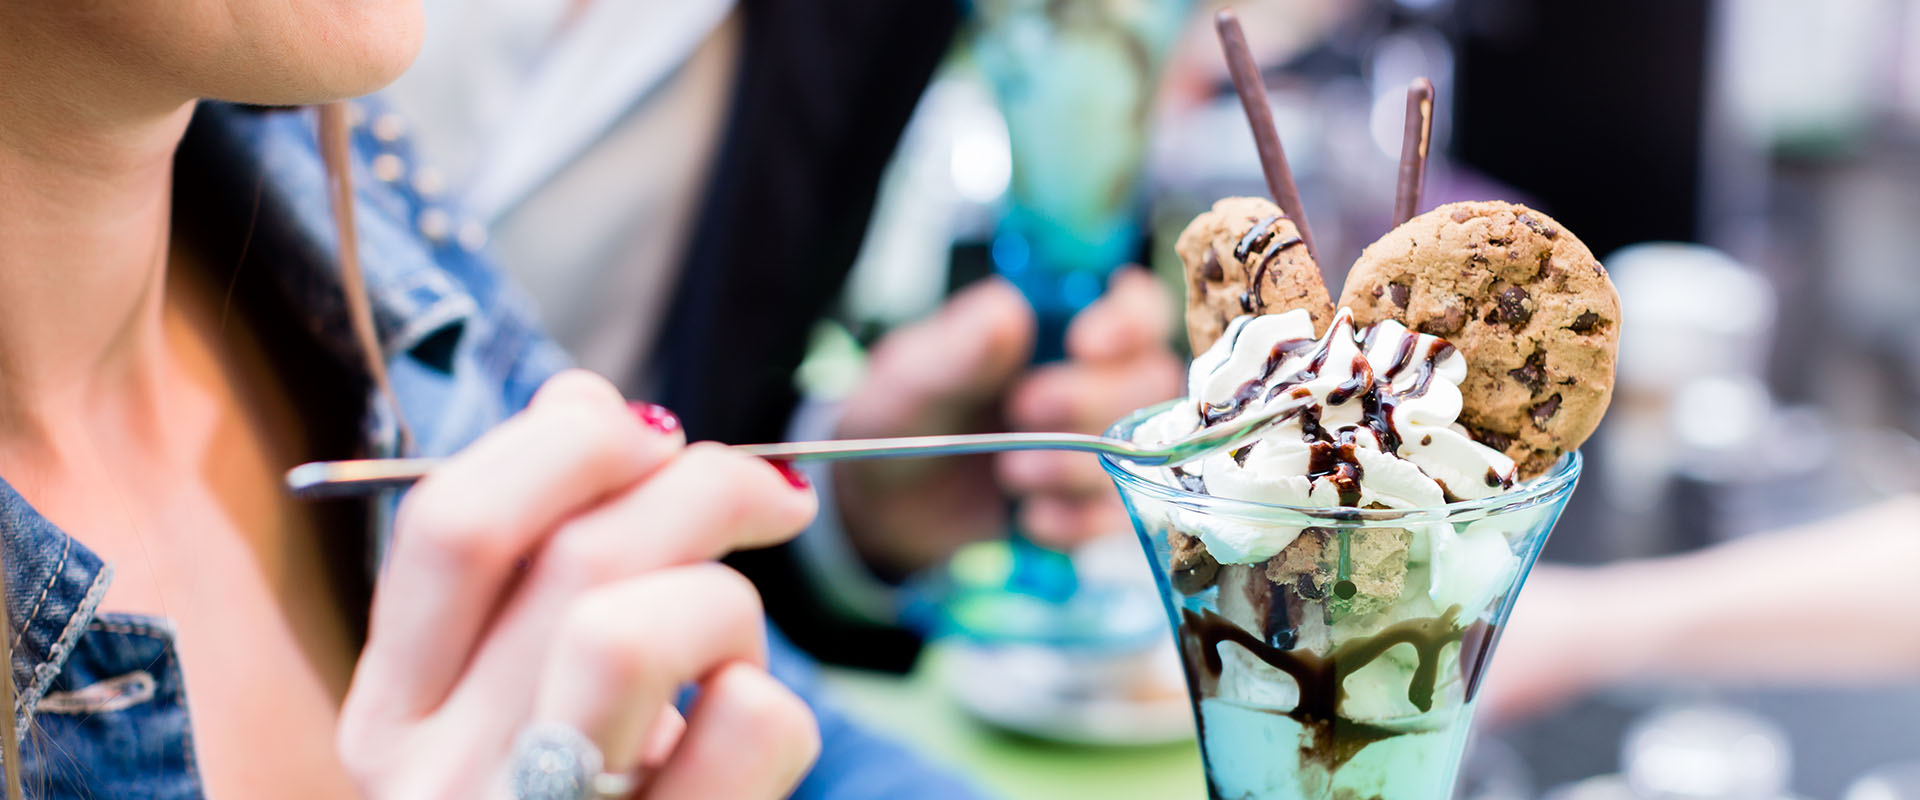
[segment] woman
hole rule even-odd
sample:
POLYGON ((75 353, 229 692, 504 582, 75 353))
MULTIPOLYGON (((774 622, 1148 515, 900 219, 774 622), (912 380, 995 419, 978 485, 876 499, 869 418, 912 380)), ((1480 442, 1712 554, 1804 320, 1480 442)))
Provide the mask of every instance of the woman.
MULTIPOLYGON (((481 797, 624 796, 636 780, 650 799, 783 796, 844 725, 824 716, 818 729, 802 700, 769 675, 758 600, 749 584, 711 559, 792 535, 816 510, 804 480, 718 447, 686 444, 671 413, 628 406, 605 380, 560 370, 564 357, 529 324, 522 299, 457 246, 413 237, 423 200, 357 169, 360 252, 380 345, 370 366, 345 307, 312 111, 254 111, 200 99, 273 106, 319 103, 372 91, 401 72, 418 46, 419 14, 412 0, 274 2, 186 0, 165 4, 8 3, 0 9, 0 445, 0 529, 17 727, 3 740, 7 796, 50 797, 481 797), (303 460, 396 453, 407 420, 415 454, 455 454, 394 511, 292 502, 277 483, 284 469, 303 460), (598 755, 597 794, 546 792, 511 765, 542 740, 565 756, 598 755), (368 403, 381 371, 390 373, 394 406, 368 403), (683 719, 672 702, 687 683, 699 688, 683 719)), ((357 129, 354 156, 365 160, 399 147, 386 132, 357 129)), ((521 761, 565 777, 573 764, 521 761)))

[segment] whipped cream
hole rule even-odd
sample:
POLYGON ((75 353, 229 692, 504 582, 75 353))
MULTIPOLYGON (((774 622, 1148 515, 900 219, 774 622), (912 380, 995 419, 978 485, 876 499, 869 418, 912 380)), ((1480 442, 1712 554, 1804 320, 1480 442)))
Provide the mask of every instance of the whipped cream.
MULTIPOLYGON (((1472 439, 1456 421, 1463 404, 1458 385, 1467 377, 1466 361, 1449 342, 1387 320, 1356 333, 1349 308, 1338 311, 1326 335, 1317 338, 1306 310, 1233 319, 1217 342, 1192 362, 1187 400, 1141 424, 1134 439, 1155 444, 1184 437, 1203 427, 1270 410, 1294 409, 1249 445, 1155 474, 1164 483, 1225 498, 1293 506, 1421 508, 1486 497, 1509 490, 1515 481, 1515 463, 1505 455, 1472 439)), ((1299 528, 1215 522, 1195 531, 1221 563, 1255 563, 1276 554, 1298 536, 1299 528)))

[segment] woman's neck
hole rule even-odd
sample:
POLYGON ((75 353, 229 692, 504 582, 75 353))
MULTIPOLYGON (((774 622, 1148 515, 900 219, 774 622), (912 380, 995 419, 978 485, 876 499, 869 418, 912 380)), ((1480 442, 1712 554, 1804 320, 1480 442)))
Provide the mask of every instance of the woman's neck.
POLYGON ((155 386, 163 359, 161 314, 169 238, 173 156, 192 113, 192 102, 103 105, 99 99, 24 80, 0 84, 0 300, 8 312, 0 316, 0 442, 59 452, 63 439, 108 415, 152 431, 138 419, 157 415, 155 386))

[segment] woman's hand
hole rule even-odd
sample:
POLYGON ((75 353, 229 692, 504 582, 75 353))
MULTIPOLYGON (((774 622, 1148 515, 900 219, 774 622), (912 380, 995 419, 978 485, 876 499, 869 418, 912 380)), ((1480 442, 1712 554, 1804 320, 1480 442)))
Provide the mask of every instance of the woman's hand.
MULTIPOLYGON (((1163 286, 1145 270, 1127 269, 1115 274, 1104 296, 1074 317, 1067 333, 1067 360, 1030 369, 1035 323, 1032 309, 1013 286, 995 278, 964 290, 930 319, 889 334, 876 347, 864 382, 846 401, 837 438, 854 438, 1017 430, 1098 433, 1126 412, 1180 395, 1183 365, 1167 345, 1176 306, 1163 286)), ((849 539, 870 564, 885 574, 907 574, 945 558, 963 544, 1006 535, 1010 497, 1021 500, 1019 525, 1038 542, 1065 549, 1101 535, 1130 529, 1118 496, 1096 458, 1087 454, 1031 451, 969 457, 879 462, 849 461, 836 465, 835 486, 849 539)))
POLYGON ((741 575, 711 561, 731 550, 769 545, 794 535, 815 513, 815 499, 771 465, 710 444, 688 445, 669 414, 635 415, 609 382, 575 371, 551 379, 525 409, 422 480, 401 506, 392 547, 374 596, 370 633, 342 712, 337 746, 365 796, 377 798, 506 798, 506 763, 516 733, 530 722, 560 722, 580 730, 602 750, 607 773, 640 773, 646 798, 783 797, 818 754, 818 731, 806 704, 767 674, 762 611, 756 591, 741 575), (678 690, 697 683, 700 697, 684 721, 672 706, 678 690))

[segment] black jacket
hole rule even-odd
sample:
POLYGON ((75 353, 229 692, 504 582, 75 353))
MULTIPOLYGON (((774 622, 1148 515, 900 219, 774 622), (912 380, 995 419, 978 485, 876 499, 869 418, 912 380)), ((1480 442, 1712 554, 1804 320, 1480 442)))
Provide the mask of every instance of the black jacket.
MULTIPOLYGON (((864 234, 881 174, 919 97, 953 39, 961 13, 955 0, 744 0, 742 61, 725 136, 656 357, 661 367, 663 402, 681 416, 690 437, 736 443, 779 440, 798 397, 792 380, 813 326, 837 298, 864 234)), ((755 580, 774 619, 795 641, 824 658, 884 667, 904 667, 917 645, 905 632, 836 621, 785 547, 738 555, 730 561, 755 580)))

